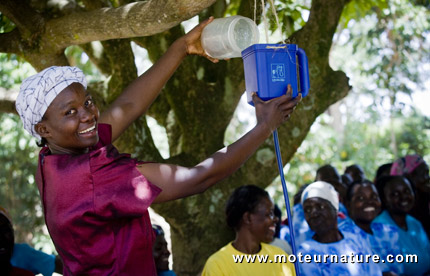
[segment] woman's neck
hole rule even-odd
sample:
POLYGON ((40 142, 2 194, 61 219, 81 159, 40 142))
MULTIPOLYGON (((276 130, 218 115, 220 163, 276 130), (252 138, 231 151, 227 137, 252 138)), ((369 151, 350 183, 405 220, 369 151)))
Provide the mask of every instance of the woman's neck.
POLYGON ((51 154, 56 155, 68 154, 71 155, 78 155, 87 153, 89 149, 88 148, 82 149, 76 150, 78 149, 69 149, 60 147, 56 145, 54 145, 48 144, 48 147, 51 153, 51 154))
POLYGON ((236 233, 236 239, 232 242, 232 246, 239 251, 243 253, 250 254, 254 254, 258 253, 261 249, 261 244, 252 237, 248 235, 245 235, 236 233))
POLYGON ((369 234, 372 234, 373 236, 373 232, 371 228, 371 222, 365 221, 355 220, 357 221, 354 221, 356 225, 362 229, 364 231, 369 234))
POLYGON ((406 213, 399 213, 389 212, 390 217, 391 217, 396 224, 397 226, 406 231, 408 230, 406 219, 406 213))
POLYGON ((343 239, 343 237, 342 235, 337 228, 335 228, 327 231, 316 233, 315 234, 312 238, 317 241, 321 243, 331 243, 339 241, 343 239))

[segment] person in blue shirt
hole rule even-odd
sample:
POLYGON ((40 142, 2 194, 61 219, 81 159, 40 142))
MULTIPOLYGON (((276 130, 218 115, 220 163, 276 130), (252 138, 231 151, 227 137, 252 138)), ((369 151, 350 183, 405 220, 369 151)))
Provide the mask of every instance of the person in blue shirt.
POLYGON ((380 223, 386 224, 395 227, 399 233, 399 237, 397 241, 403 256, 413 255, 417 256, 418 262, 404 262, 404 275, 412 275, 416 276, 423 275, 428 275, 430 272, 430 243, 424 230, 420 222, 411 216, 407 214, 414 205, 414 192, 408 179, 403 176, 386 176, 378 179, 376 185, 385 209, 374 221, 380 223))
POLYGON ((153 251, 154 261, 156 266, 157 272, 157 276, 176 276, 175 272, 169 269, 169 262, 170 252, 167 247, 167 240, 166 242, 164 231, 161 226, 154 224, 152 226, 154 233, 156 237, 153 246, 153 251))
POLYGON ((348 209, 350 218, 339 224, 340 231, 347 231, 355 234, 368 241, 371 247, 373 253, 378 255, 382 261, 378 262, 384 276, 402 275, 404 270, 403 264, 399 262, 392 262, 387 258, 401 254, 398 244, 399 233, 395 227, 388 225, 375 222, 372 222, 381 211, 381 202, 376 188, 374 184, 368 180, 363 180, 354 182, 349 186, 346 195, 346 205, 348 209))
POLYGON ((311 184, 303 191, 301 200, 306 220, 310 227, 315 233, 310 240, 305 241, 299 246, 298 251, 299 256, 303 254, 305 261, 308 254, 312 258, 310 262, 300 262, 300 271, 301 275, 311 275, 313 276, 324 275, 376 276, 383 275, 379 266, 366 257, 372 255, 369 244, 359 236, 352 233, 339 230, 337 220, 337 213, 339 209, 339 204, 338 195, 333 186, 326 182, 318 181, 311 184))
MULTIPOLYGON (((45 253, 41 251, 37 250, 33 248, 29 245, 25 243, 15 243, 13 238, 10 251, 11 255, 9 261, 13 268, 25 270, 31 272, 36 275, 41 274, 44 276, 51 276, 55 272, 61 274, 63 273, 63 268, 61 259, 57 256, 45 253)), ((6 218, 9 223, 3 224, 9 226, 12 233, 12 238, 14 237, 12 221, 8 213, 4 208, 0 206, 0 216, 2 219, 6 218)), ((1 232, 4 236, 2 236, 2 241, 4 241, 5 234, 8 231, 2 230, 1 232)), ((0 269, 0 272, 4 272, 4 269, 0 269)))
POLYGON ((59 274, 63 274, 63 267, 61 259, 58 255, 48 254, 36 249, 25 243, 15 243, 11 260, 13 266, 29 270, 36 274, 41 274, 44 276, 51 276, 54 272, 59 274))
POLYGON ((374 178, 373 183, 377 183, 375 182, 380 178, 384 176, 388 176, 390 175, 390 171, 393 164, 394 163, 386 163, 382 165, 381 165, 377 168, 376 173, 374 178))
POLYGON ((346 193, 347 186, 343 183, 342 179, 336 168, 329 164, 326 164, 326 165, 319 167, 316 172, 316 176, 315 181, 323 181, 328 183, 332 185, 339 195, 339 200, 341 204, 340 207, 340 211, 347 215, 347 213, 346 209, 343 204, 346 193))
MULTIPOLYGON (((269 244, 279 247, 289 254, 292 254, 292 248, 290 244, 286 239, 282 239, 281 236, 281 230, 285 228, 289 228, 288 225, 282 225, 282 212, 277 204, 274 204, 274 214, 278 219, 276 223, 276 228, 274 237, 273 241, 269 244)), ((284 236, 285 234, 285 229, 284 231, 284 236)))
POLYGON ((427 236, 430 240, 430 185, 429 166, 420 155, 416 154, 411 155, 407 155, 396 160, 393 164, 390 171, 390 175, 402 175, 408 178, 416 192, 415 195, 415 203, 413 208, 407 213, 417 219, 422 225, 427 234, 427 236))
POLYGON ((12 256, 14 244, 14 231, 11 219, 8 212, 4 208, 0 206, 0 272, 2 276, 34 276, 35 274, 28 270, 17 267, 12 264, 10 260, 12 256))
MULTIPOLYGON (((346 191, 346 187, 343 182, 336 168, 328 164, 322 166, 317 169, 315 181, 323 181, 328 183, 332 185, 337 192, 339 199, 339 203, 338 222, 340 222, 347 217, 347 210, 343 203, 346 191)), ((308 240, 315 234, 309 226, 305 219, 302 205, 300 202, 301 197, 301 193, 306 186, 305 184, 298 192, 295 196, 292 221, 293 222, 294 234, 296 246, 299 246, 303 241, 308 240)), ((283 232, 286 240, 291 244, 289 231, 285 230, 283 232)))
POLYGON ((344 173, 347 174, 349 174, 353 180, 353 182, 357 181, 361 181, 365 179, 366 178, 364 172, 364 171, 360 165, 356 164, 353 164, 347 167, 346 168, 344 173))

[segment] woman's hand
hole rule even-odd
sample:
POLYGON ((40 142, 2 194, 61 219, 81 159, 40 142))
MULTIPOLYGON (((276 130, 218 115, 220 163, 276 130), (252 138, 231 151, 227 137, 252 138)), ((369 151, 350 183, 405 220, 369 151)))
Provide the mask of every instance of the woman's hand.
POLYGON ((288 84, 287 93, 279 97, 266 101, 261 100, 256 93, 253 93, 252 97, 256 110, 257 124, 263 124, 272 132, 281 124, 290 118, 291 113, 293 112, 296 106, 302 98, 300 93, 296 98, 292 98, 292 86, 288 84))
POLYGON ((201 34, 204 28, 215 19, 211 15, 211 17, 202 22, 198 25, 195 27, 182 38, 184 39, 186 46, 186 51, 187 55, 196 54, 194 55, 199 55, 205 57, 211 61, 215 63, 217 63, 219 60, 211 57, 207 55, 201 44, 201 34))

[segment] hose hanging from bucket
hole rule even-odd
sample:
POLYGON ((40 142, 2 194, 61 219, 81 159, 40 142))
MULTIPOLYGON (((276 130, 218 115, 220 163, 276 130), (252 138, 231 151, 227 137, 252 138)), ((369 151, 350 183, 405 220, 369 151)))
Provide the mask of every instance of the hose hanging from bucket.
MULTIPOLYGON (((292 252, 294 256, 298 256, 296 254, 296 247, 295 242, 294 231, 292 222, 292 218, 290 205, 289 200, 288 191, 285 180, 283 170, 282 156, 281 155, 278 137, 278 133, 276 129, 273 132, 273 137, 275 148, 276 155, 277 159, 278 169, 279 171, 282 184, 283 192, 286 208, 288 220, 288 224, 290 232, 291 242, 292 252)), ((297 260, 294 262, 295 272, 296 270, 296 275, 300 275, 300 273, 297 260)))
MULTIPOLYGON (((296 255, 296 248, 292 218, 291 210, 289 200, 288 191, 283 171, 283 164, 280 149, 277 130, 273 130, 273 136, 277 160, 278 168, 280 175, 283 191, 287 214, 288 220, 288 225, 290 233, 291 241, 292 252, 295 257, 296 255)), ((265 1, 261 0, 263 17, 263 21, 265 26, 266 43, 268 43, 268 26, 266 17, 264 13, 265 1)), ((276 19, 277 26, 279 27, 279 22, 278 18, 274 4, 272 0, 270 2, 272 8, 272 12, 276 19)), ((296 275, 299 276, 300 274, 299 268, 297 260, 294 262, 294 266, 296 273, 296 275)), ((256 19, 256 15, 255 17, 257 7, 256 0, 254 2, 254 22, 256 19)), ((282 42, 285 44, 285 41, 282 42)))

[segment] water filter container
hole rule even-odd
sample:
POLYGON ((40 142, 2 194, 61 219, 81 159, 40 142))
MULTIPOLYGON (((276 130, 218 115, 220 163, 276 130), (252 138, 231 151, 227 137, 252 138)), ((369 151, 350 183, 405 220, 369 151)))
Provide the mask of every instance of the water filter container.
POLYGON ((256 44, 249 47, 242 52, 242 56, 244 65, 245 80, 247 95, 247 100, 249 104, 253 105, 252 98, 252 92, 257 92, 258 96, 263 100, 267 100, 278 97, 286 93, 288 83, 291 84, 293 91, 293 98, 300 92, 304 98, 308 93, 310 88, 309 74, 307 57, 305 52, 295 44, 256 44))
POLYGON ((243 50, 252 45, 259 42, 259 31, 254 21, 246 17, 240 16, 232 16, 230 17, 214 19, 211 23, 206 26, 202 32, 201 39, 202 46, 208 55, 214 58, 220 59, 240 57, 243 50))

